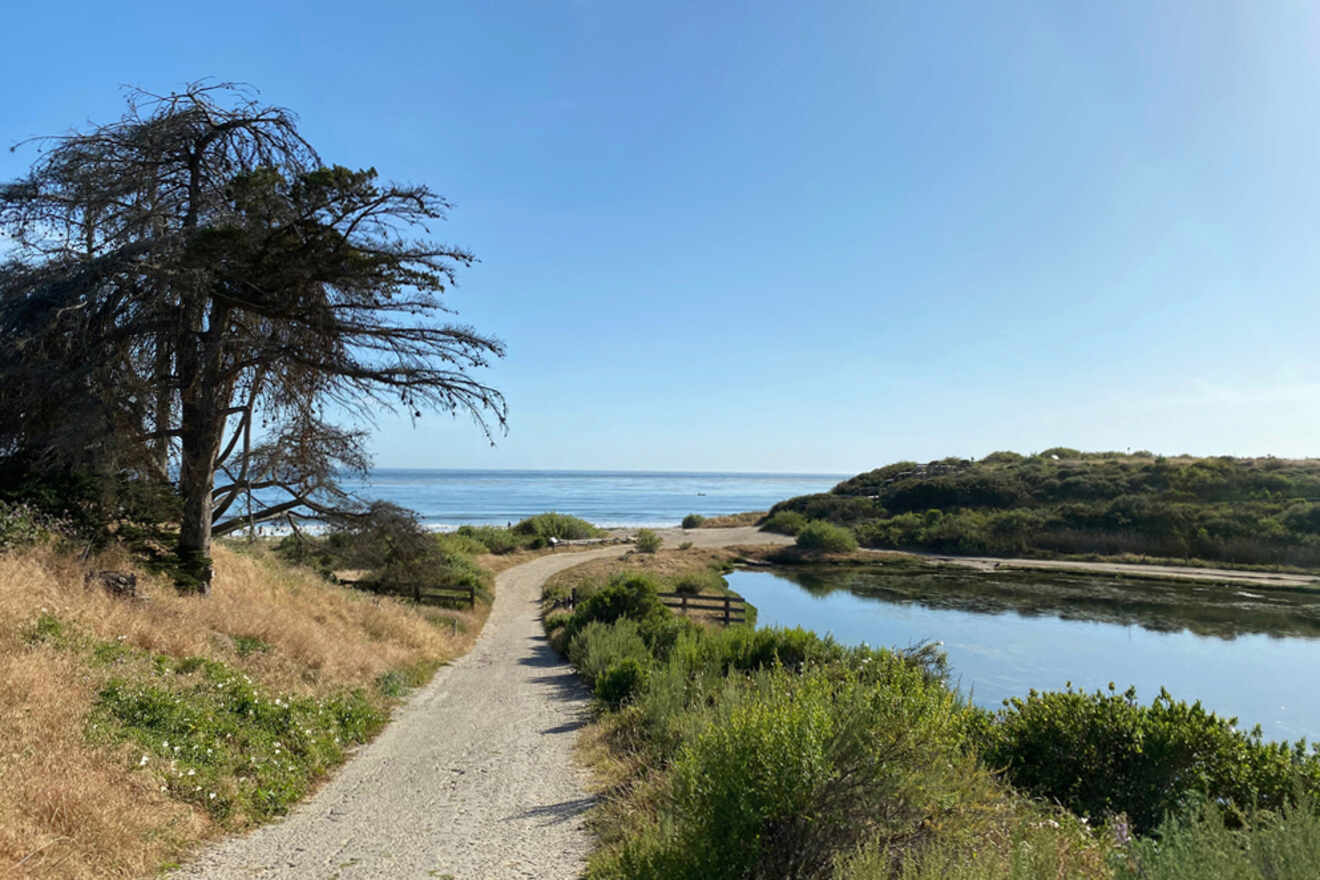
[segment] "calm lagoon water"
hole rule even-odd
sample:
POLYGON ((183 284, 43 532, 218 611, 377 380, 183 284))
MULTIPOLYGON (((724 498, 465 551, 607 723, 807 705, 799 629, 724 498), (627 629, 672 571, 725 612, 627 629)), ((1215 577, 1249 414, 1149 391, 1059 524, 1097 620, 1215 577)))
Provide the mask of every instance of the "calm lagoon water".
POLYGON ((1077 608, 1065 612, 1036 609, 1012 610, 982 602, 962 603, 971 607, 990 605, 986 610, 951 607, 945 596, 898 600, 812 584, 811 590, 788 578, 761 571, 737 571, 727 577, 731 587, 758 608, 758 625, 801 626, 845 643, 904 647, 923 640, 944 642, 954 682, 978 704, 996 709, 1005 698, 1025 695, 1029 689, 1063 689, 1068 681, 1076 688, 1095 690, 1114 682, 1120 691, 1135 684, 1138 700, 1147 705, 1164 685, 1175 699, 1196 700, 1222 716, 1237 716, 1242 729, 1259 723, 1267 740, 1320 739, 1320 705, 1311 676, 1320 666, 1320 637, 1230 630, 1189 618, 1182 627, 1164 611, 1157 620, 1110 613, 1079 619, 1077 608), (1218 635, 1197 634, 1191 630, 1222 632, 1218 635))
POLYGON ((344 481, 344 487, 363 498, 387 500, 419 512, 428 528, 451 529, 462 524, 507 524, 541 512, 554 511, 579 516, 601 526, 675 526, 688 514, 716 515, 761 510, 792 496, 827 491, 847 475, 673 472, 377 469, 364 481, 344 481))

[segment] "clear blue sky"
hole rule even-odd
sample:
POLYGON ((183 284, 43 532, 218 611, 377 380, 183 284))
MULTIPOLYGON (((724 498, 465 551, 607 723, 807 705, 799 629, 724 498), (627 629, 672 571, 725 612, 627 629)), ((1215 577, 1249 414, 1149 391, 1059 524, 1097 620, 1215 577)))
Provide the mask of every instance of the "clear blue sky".
MULTIPOLYGON (((5 11, 0 134, 7 143, 119 117, 126 82, 161 92, 202 77, 246 81, 300 115, 304 132, 329 162, 378 168, 386 178, 427 183, 457 204, 440 236, 480 255, 448 299, 462 321, 506 340, 509 357, 483 375, 509 398, 511 431, 492 450, 464 418, 382 419, 372 444, 380 466, 688 469, 853 472, 893 461, 1065 446, 1221 454, 1320 455, 1320 366, 1316 312, 1320 257, 1320 9, 1314 3, 816 3, 394 2, 49 4, 22 0, 5 11)), ((35 156, 27 147, 0 157, 0 180, 19 176, 35 156)))

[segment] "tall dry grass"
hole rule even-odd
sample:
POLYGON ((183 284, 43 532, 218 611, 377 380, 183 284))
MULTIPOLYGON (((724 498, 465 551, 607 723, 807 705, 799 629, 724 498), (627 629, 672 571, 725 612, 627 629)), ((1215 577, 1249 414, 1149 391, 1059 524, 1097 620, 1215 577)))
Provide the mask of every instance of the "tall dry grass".
POLYGON ((152 873, 221 830, 205 812, 170 798, 149 768, 138 767, 140 755, 128 746, 92 746, 84 735, 86 719, 100 689, 116 672, 114 663, 97 662, 83 644, 112 641, 155 654, 203 657, 228 663, 272 691, 317 697, 357 687, 368 688, 389 670, 437 664, 468 650, 488 610, 424 613, 394 600, 359 594, 268 559, 215 548, 215 588, 209 599, 179 595, 166 581, 138 572, 140 600, 117 599, 83 584, 85 572, 94 568, 128 568, 123 558, 110 555, 85 563, 45 547, 0 556, 0 875, 7 877, 74 878, 136 877, 152 873), (36 639, 38 620, 58 620, 59 638, 36 639), (269 648, 241 655, 236 638, 258 639, 269 648), (427 619, 427 614, 459 620, 455 629, 427 619))

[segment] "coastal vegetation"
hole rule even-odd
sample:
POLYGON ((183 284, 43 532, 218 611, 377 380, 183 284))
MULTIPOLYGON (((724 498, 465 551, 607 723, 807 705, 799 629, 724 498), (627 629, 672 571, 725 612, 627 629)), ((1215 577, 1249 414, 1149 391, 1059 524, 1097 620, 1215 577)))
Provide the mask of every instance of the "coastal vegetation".
MULTIPOLYGON (((591 877, 771 877, 895 878, 1186 877, 1189 865, 1200 865, 1200 877, 1313 876, 1320 868, 1316 835, 1320 756, 1303 744, 1277 744, 1163 692, 1145 706, 1132 693, 1032 692, 994 712, 969 705, 947 683, 941 654, 929 645, 901 651, 844 646, 801 629, 711 628, 671 615, 656 597, 676 576, 677 561, 668 560, 664 580, 633 570, 559 576, 572 582, 580 601, 572 612, 557 608, 555 584, 547 586, 547 631, 578 669, 599 700, 600 720, 587 735, 606 797, 591 818, 602 842, 588 869, 591 877), (1222 873, 1215 858, 1232 851, 1242 872, 1222 873)), ((711 560, 693 557, 692 565, 709 568, 711 560)))
POLYGON ((312 789, 354 747, 377 733, 402 695, 471 646, 490 607, 482 600, 472 609, 416 605, 330 583, 312 568, 290 565, 258 544, 220 542, 214 552, 217 588, 206 602, 176 591, 172 579, 135 565, 127 548, 115 545, 84 560, 84 546, 34 523, 29 511, 5 506, 0 517, 0 653, 0 777, 0 872, 40 878, 144 877, 183 857, 201 841, 277 817, 312 789), (135 595, 112 595, 86 575, 108 569, 136 576, 135 595))
POLYGON ((637 531, 634 537, 634 541, 637 551, 641 553, 654 554, 659 550, 663 542, 660 536, 654 530, 647 528, 642 528, 637 531))
POLYGON ((846 479, 827 493, 797 497, 774 505, 762 525, 766 529, 794 535, 810 520, 826 521, 850 530, 862 546, 976 555, 1021 556, 1095 555, 1145 557, 1265 566, 1320 567, 1320 459, 1162 457, 1146 453, 1085 453, 1061 447, 1032 455, 998 451, 979 461, 952 458, 927 463, 899 462, 846 479))

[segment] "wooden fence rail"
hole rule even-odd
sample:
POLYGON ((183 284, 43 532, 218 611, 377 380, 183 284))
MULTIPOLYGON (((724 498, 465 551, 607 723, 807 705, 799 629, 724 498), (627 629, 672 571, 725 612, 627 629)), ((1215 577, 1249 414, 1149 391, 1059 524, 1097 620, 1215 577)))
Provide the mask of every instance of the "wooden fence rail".
POLYGON ((470 586, 445 586, 418 584, 403 585, 369 581, 346 581, 345 583, 354 587, 384 594, 410 596, 419 603, 425 600, 466 601, 470 607, 475 607, 475 589, 470 586))
POLYGON ((685 616, 690 611, 718 611, 722 613, 722 620, 725 625, 732 623, 742 623, 746 621, 744 600, 740 597, 727 594, 720 596, 691 595, 686 593, 658 593, 659 597, 666 606, 677 610, 685 616))
MULTIPOLYGON (((656 594, 664 605, 685 615, 692 611, 710 611, 719 612, 719 617, 725 625, 746 622, 746 614, 745 601, 739 596, 726 594, 722 596, 698 595, 672 592, 656 594)), ((572 589, 566 603, 569 609, 575 608, 577 601, 577 591, 572 589)))

